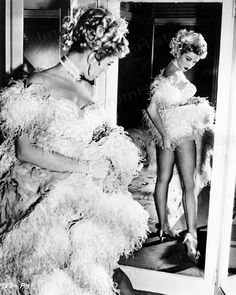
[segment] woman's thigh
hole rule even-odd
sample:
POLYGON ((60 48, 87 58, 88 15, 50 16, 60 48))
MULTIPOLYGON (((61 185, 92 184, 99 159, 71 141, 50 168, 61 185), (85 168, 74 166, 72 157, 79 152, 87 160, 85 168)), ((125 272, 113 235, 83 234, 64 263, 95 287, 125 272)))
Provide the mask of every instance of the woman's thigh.
POLYGON ((172 176, 175 159, 174 152, 167 149, 162 149, 157 146, 156 150, 157 152, 157 159, 158 175, 158 179, 161 181, 168 181, 171 177, 172 176))
POLYGON ((188 141, 176 147, 176 151, 177 165, 180 171, 182 179, 185 184, 189 182, 193 182, 195 169, 196 167, 196 146, 195 141, 188 141))

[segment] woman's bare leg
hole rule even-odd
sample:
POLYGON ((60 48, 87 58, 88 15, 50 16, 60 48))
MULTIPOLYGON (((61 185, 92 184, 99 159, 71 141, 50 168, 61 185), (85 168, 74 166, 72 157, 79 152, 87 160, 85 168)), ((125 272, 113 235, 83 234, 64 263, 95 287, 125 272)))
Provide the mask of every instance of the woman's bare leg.
POLYGON ((199 260, 200 254, 197 250, 198 243, 197 236, 197 196, 194 195, 195 187, 194 174, 196 166, 196 147, 194 141, 189 141, 179 146, 176 151, 177 157, 177 163, 179 168, 183 183, 183 202, 185 213, 188 232, 185 236, 184 241, 185 246, 186 244, 187 255, 194 263, 198 263, 198 258, 199 260))
POLYGON ((155 189, 154 194, 154 200, 155 204, 160 225, 161 230, 165 231, 168 233, 170 233, 169 225, 167 215, 167 204, 168 186, 172 176, 175 159, 174 154, 172 151, 165 149, 165 150, 158 147, 157 148, 157 177, 155 189))
POLYGON ((177 147, 176 151, 177 159, 177 163, 180 170, 181 176, 183 183, 183 204, 185 213, 187 228, 189 233, 195 238, 197 238, 197 199, 194 193, 195 184, 194 179, 194 174, 196 166, 196 147, 194 141, 189 141, 177 147))

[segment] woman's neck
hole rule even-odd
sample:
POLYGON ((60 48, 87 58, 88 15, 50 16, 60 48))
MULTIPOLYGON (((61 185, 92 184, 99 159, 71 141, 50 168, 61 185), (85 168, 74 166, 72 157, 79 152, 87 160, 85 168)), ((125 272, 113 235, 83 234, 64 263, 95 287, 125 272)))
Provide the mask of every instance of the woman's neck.
POLYGON ((87 66, 87 55, 84 53, 79 54, 81 53, 72 52, 74 53, 69 53, 69 54, 62 57, 59 64, 59 70, 61 74, 65 77, 67 74, 67 78, 74 81, 74 82, 78 82, 81 80, 81 76, 87 71, 88 64, 87 66))
POLYGON ((176 59, 174 59, 171 61, 174 66, 175 66, 177 70, 182 72, 182 71, 179 67, 178 63, 176 59))

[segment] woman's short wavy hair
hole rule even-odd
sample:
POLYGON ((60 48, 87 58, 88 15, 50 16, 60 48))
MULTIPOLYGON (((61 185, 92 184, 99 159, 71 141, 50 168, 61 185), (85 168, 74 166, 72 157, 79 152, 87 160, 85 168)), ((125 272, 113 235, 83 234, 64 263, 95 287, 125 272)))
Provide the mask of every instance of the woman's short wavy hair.
POLYGON ((73 17, 69 17, 64 20, 63 28, 64 30, 62 38, 62 42, 65 50, 76 51, 81 53, 89 49, 94 53, 96 59, 100 61, 106 57, 115 55, 121 58, 125 56, 129 52, 128 41, 125 36, 128 32, 127 23, 123 18, 115 18, 108 12, 100 8, 89 8, 82 13, 79 10, 75 11, 73 17))
POLYGON ((204 59, 207 55, 207 44, 203 36, 199 33, 197 33, 191 30, 181 29, 176 34, 171 40, 169 46, 171 49, 170 53, 176 58, 183 54, 188 52, 192 52, 200 56, 201 59, 204 59))

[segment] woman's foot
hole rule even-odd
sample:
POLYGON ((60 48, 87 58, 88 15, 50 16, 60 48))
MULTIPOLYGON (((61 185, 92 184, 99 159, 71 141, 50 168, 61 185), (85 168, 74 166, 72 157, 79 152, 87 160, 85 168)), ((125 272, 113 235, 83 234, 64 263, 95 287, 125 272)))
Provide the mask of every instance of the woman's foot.
POLYGON ((135 295, 135 293, 131 283, 127 275, 119 268, 118 268, 116 269, 115 269, 113 277, 114 282, 118 284, 118 288, 120 291, 120 295, 135 295))
POLYGON ((156 224, 157 231, 161 242, 165 242, 171 240, 176 239, 180 236, 179 235, 176 231, 172 229, 168 226, 164 226, 162 229, 160 226, 160 224, 156 224))
POLYGON ((197 238, 194 237, 188 232, 185 236, 183 243, 186 247, 186 253, 190 260, 196 264, 198 263, 200 257, 200 253, 197 249, 198 243, 197 238))

